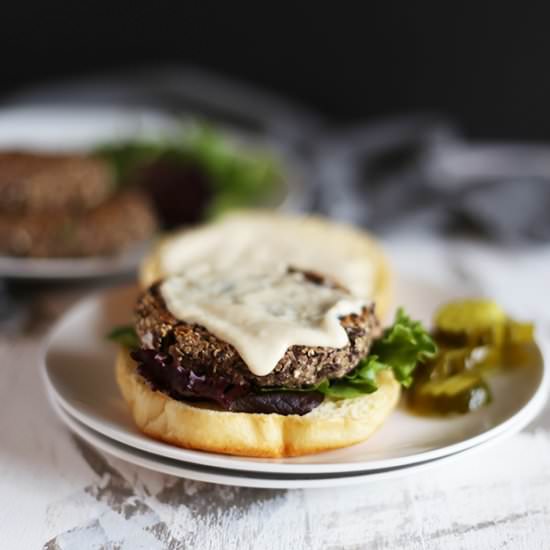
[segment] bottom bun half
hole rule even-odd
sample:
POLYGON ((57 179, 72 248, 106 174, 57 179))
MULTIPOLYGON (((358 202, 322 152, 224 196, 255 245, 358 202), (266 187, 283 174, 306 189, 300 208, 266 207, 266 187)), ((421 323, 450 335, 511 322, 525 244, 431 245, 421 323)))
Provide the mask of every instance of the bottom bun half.
POLYGON ((320 406, 304 416, 293 415, 238 413, 214 409, 205 404, 193 404, 177 401, 161 392, 152 390, 146 382, 136 371, 136 364, 126 350, 121 350, 116 360, 116 378, 124 398, 128 404, 137 427, 148 436, 180 447, 234 455, 257 457, 287 457, 305 455, 352 445, 364 441, 377 429, 396 406, 400 395, 400 387, 389 370, 381 372, 378 379, 379 389, 375 392, 358 398, 343 400, 333 400, 326 398, 320 406))

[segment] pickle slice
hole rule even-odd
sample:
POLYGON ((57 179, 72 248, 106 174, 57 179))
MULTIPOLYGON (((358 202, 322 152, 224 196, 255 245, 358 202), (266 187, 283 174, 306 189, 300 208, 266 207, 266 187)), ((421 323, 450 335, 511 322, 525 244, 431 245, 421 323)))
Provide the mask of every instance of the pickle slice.
POLYGON ((439 353, 435 360, 426 364, 425 371, 429 371, 429 378, 440 379, 449 377, 467 370, 468 366, 468 361, 471 351, 469 348, 458 348, 454 349, 448 348, 440 348, 439 353))
POLYGON ((534 325, 531 323, 524 323, 515 321, 510 319, 507 324, 506 329, 506 343, 512 345, 517 345, 530 344, 534 342, 534 325))
POLYGON ((434 322, 436 330, 443 336, 455 337, 462 336, 465 342, 473 346, 482 344, 501 345, 504 339, 507 320, 506 312, 495 302, 488 300, 476 300, 471 299, 451 302, 443 306, 436 312, 434 322))
POLYGON ((438 346, 439 351, 435 357, 419 364, 416 370, 414 383, 407 393, 409 407, 421 414, 443 415, 454 413, 467 413, 478 409, 491 401, 490 389, 484 378, 485 374, 492 370, 531 364, 533 351, 536 347, 534 340, 534 327, 532 323, 522 323, 509 318, 499 305, 490 300, 470 299, 450 302, 439 308, 434 317, 434 329, 432 334, 438 346))
POLYGON ((464 372, 442 379, 434 379, 420 382, 414 385, 409 394, 409 404, 415 410, 423 414, 445 414, 458 413, 462 414, 474 411, 489 403, 491 399, 489 387, 482 377, 475 373, 464 372))
POLYGON ((477 371, 497 368, 501 362, 501 349, 493 346, 464 347, 454 348, 444 347, 440 346, 438 356, 433 360, 424 364, 423 368, 417 371, 423 374, 425 378, 436 379, 441 379, 450 377, 460 373, 475 370, 477 371))

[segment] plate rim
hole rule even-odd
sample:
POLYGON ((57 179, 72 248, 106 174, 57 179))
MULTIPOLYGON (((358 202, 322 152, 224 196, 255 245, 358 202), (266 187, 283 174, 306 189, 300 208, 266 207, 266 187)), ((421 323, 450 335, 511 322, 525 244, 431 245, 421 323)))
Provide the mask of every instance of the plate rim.
POLYGON ((118 253, 111 256, 105 256, 46 258, 23 257, 0 255, 0 277, 8 279, 51 280, 84 280, 96 278, 107 278, 130 274, 136 271, 142 259, 151 246, 152 239, 148 239, 134 244, 118 253))
MULTIPOLYGON (((468 439, 439 448, 404 456, 370 461, 367 468, 364 462, 350 463, 296 463, 290 464, 273 460, 265 461, 177 447, 159 441, 146 439, 145 435, 132 433, 122 428, 105 427, 104 423, 82 412, 68 401, 57 389, 50 376, 47 358, 53 340, 80 310, 90 306, 99 300, 108 300, 110 296, 122 292, 129 292, 132 287, 137 289, 137 285, 120 285, 114 288, 98 291, 80 300, 62 315, 52 327, 44 340, 41 352, 41 372, 44 383, 62 405, 73 417, 92 430, 119 443, 147 453, 174 460, 220 468, 231 468, 226 465, 229 458, 233 469, 260 472, 267 469, 273 473, 290 474, 327 473, 377 470, 407 466, 426 461, 443 458, 486 443, 506 433, 516 433, 522 429, 537 416, 544 406, 549 392, 550 376, 546 363, 544 349, 538 346, 542 361, 541 374, 538 386, 526 404, 506 420, 495 426, 468 439)), ((414 280, 423 281, 422 277, 413 277, 414 280)))
POLYGON ((249 476, 250 472, 213 467, 189 463, 143 451, 116 441, 83 424, 76 419, 57 402, 54 394, 48 391, 48 399, 58 419, 72 432, 100 451, 128 463, 154 472, 206 483, 220 484, 238 487, 280 490, 289 489, 316 489, 344 487, 355 484, 363 484, 398 479, 451 463, 462 455, 482 451, 512 435, 512 433, 506 432, 489 441, 487 445, 475 446, 447 456, 415 464, 378 471, 362 472, 350 475, 345 474, 322 477, 322 474, 315 478, 299 477, 295 478, 288 476, 284 478, 278 478, 276 473, 267 478, 261 475, 249 476))

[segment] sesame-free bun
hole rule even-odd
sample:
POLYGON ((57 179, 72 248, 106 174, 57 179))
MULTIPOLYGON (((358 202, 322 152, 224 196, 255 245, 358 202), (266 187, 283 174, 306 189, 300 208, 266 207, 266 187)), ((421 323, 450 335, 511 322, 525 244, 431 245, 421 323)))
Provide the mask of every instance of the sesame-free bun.
POLYGON ((352 445, 366 440, 383 422, 397 404, 400 394, 400 386, 389 369, 378 374, 379 389, 373 393, 348 400, 334 400, 326 398, 320 406, 303 416, 293 415, 238 413, 219 410, 206 404, 185 403, 171 398, 162 392, 153 390, 136 371, 136 364, 125 349, 121 349, 116 360, 116 377, 123 396, 128 404, 137 427, 148 436, 180 447, 236 455, 256 457, 287 457, 304 455, 352 445))
POLYGON ((188 269, 201 262, 210 261, 218 262, 218 267, 229 270, 252 264, 270 262, 282 262, 301 270, 310 270, 330 277, 359 297, 375 301, 377 316, 383 321, 391 305, 391 272, 386 258, 375 238, 368 233, 352 226, 334 222, 318 216, 292 215, 259 210, 233 212, 224 216, 215 222, 173 233, 160 241, 142 263, 140 271, 140 282, 144 288, 169 275, 188 269))

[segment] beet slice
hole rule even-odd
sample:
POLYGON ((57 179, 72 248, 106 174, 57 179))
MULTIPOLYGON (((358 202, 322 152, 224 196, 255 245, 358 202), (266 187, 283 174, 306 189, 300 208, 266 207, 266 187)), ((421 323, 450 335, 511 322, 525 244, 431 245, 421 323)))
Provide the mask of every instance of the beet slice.
POLYGON ((268 391, 257 390, 247 383, 242 385, 236 385, 222 376, 208 376, 182 365, 171 355, 160 351, 144 349, 139 349, 131 352, 131 356, 138 364, 137 370, 140 375, 147 380, 152 389, 160 391, 179 401, 189 401, 206 400, 214 402, 223 409, 233 412, 262 413, 266 414, 273 413, 285 415, 305 415, 319 405, 325 397, 318 391, 284 391, 280 390, 268 391))

